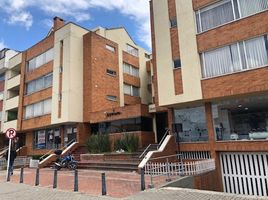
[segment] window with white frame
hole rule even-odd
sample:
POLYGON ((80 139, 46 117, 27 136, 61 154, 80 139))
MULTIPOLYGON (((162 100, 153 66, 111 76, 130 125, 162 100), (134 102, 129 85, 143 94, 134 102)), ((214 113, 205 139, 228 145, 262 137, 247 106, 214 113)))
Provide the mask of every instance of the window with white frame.
POLYGON ((27 83, 26 86, 26 94, 30 94, 41 90, 49 87, 52 86, 52 81, 53 77, 52 73, 50 73, 46 75, 34 80, 27 83))
POLYGON ((47 63, 52 60, 53 60, 53 48, 52 48, 47 51, 34 58, 32 58, 32 59, 28 61, 28 72, 33 70, 47 63))
POLYGON ((249 69, 260 67, 268 65, 268 39, 266 34, 265 36, 257 37, 249 40, 243 41, 226 46, 206 52, 201 54, 202 58, 203 77, 206 78, 227 74, 249 69))
POLYGON ((139 97, 140 96, 139 92, 139 88, 132 85, 124 84, 124 94, 132 96, 136 96, 139 97))
POLYGON ((51 113, 51 99, 47 99, 42 101, 26 106, 25 109, 25 116, 24 114, 25 119, 27 119, 40 116, 51 113))
POLYGON ((128 44, 126 44, 126 51, 130 54, 137 57, 139 56, 138 49, 128 44))
POLYGON ((206 7, 200 9, 196 11, 196 18, 197 32, 200 33, 224 24, 256 13, 261 12, 268 9, 268 0, 222 0, 206 7))
POLYGON ((110 45, 106 44, 106 49, 112 52, 115 52, 115 47, 114 47, 110 45))
POLYGON ((139 69, 134 66, 124 62, 123 65, 123 72, 130 75, 137 77, 139 77, 139 69))

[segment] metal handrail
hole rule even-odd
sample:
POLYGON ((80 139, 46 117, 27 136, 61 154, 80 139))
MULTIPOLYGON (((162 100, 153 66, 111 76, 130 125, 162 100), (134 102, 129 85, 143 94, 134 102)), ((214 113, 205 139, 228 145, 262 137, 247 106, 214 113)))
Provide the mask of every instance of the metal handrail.
MULTIPOLYGON (((39 158, 40 161, 44 159, 45 156, 49 155, 56 150, 52 149, 51 150, 39 158)), ((62 147, 61 150, 63 150, 67 147, 71 145, 72 143, 76 141, 76 139, 74 139, 72 140, 62 147)))
POLYGON ((170 133, 170 129, 166 129, 166 131, 164 135, 158 145, 157 149, 159 149, 167 135, 170 133))
POLYGON ((0 157, 4 157, 3 156, 8 149, 8 146, 5 147, 1 149, 0 150, 0 157))
POLYGON ((146 152, 147 154, 148 148, 149 150, 151 146, 157 146, 158 148, 158 144, 149 144, 147 147, 139 157, 140 158, 142 158, 143 157, 146 152))
POLYGON ((178 157, 182 155, 183 154, 175 154, 167 156, 163 156, 152 158, 150 158, 150 162, 152 160, 163 159, 165 158, 176 157, 174 156, 178 157))

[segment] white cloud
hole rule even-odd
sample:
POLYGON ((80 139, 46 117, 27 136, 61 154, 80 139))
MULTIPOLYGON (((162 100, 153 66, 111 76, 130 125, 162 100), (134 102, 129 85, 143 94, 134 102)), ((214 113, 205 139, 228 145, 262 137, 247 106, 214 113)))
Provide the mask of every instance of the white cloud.
POLYGON ((32 25, 33 21, 33 19, 32 15, 28 12, 21 12, 14 14, 12 16, 11 15, 7 22, 10 24, 17 24, 25 26, 28 31, 29 29, 32 25))
POLYGON ((6 48, 6 46, 3 39, 1 39, 0 42, 0 50, 3 50, 1 49, 6 48))
POLYGON ((33 18, 28 8, 32 8, 41 10, 49 16, 56 15, 65 18, 63 17, 73 18, 77 22, 87 21, 91 19, 90 13, 92 9, 99 8, 106 10, 115 10, 124 15, 130 18, 136 22, 136 27, 138 27, 136 31, 136 36, 140 41, 144 43, 149 47, 151 42, 150 39, 150 27, 149 4, 149 0, 44 0, 40 1, 34 0, 0 0, 0 7, 5 9, 9 16, 8 17, 7 22, 11 24, 19 24, 24 26, 28 29, 32 26, 33 22, 33 18))

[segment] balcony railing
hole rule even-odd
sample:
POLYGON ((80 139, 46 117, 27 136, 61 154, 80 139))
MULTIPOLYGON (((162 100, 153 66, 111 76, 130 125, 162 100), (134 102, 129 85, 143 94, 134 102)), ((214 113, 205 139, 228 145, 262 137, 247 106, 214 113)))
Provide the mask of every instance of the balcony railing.
POLYGON ((9 79, 8 78, 7 85, 7 90, 8 90, 15 87, 20 85, 20 81, 21 75, 19 74, 15 76, 9 79))

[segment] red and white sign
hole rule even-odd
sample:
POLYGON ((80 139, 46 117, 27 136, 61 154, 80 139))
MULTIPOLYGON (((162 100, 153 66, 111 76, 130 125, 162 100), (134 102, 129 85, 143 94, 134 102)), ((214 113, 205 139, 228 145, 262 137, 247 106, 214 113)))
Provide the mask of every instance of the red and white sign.
POLYGON ((12 139, 16 137, 16 130, 14 128, 10 128, 6 130, 6 134, 5 132, 7 138, 12 139))

